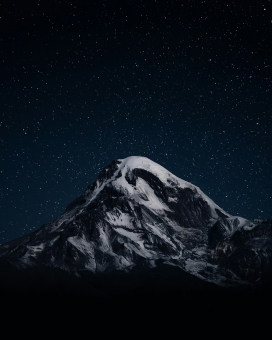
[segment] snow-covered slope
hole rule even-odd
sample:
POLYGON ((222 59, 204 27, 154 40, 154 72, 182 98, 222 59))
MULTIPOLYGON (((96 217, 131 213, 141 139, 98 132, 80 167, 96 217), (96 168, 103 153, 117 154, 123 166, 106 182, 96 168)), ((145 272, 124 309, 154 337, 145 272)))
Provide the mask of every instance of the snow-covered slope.
MULTIPOLYGON (((170 210, 164 202, 164 198, 169 202, 177 203, 177 197, 175 196, 180 189, 187 189, 193 191, 195 198, 199 198, 206 202, 210 208, 210 217, 216 219, 220 216, 229 217, 230 215, 224 211, 218 206, 196 186, 177 177, 158 164, 144 157, 132 156, 127 158, 114 161, 111 165, 103 170, 98 179, 80 198, 83 203, 79 209, 78 205, 69 211, 64 213, 54 226, 53 231, 60 227, 64 221, 66 222, 71 220, 84 211, 89 204, 100 199, 101 193, 111 185, 117 192, 121 192, 136 203, 143 205, 154 212, 157 211, 170 210), (142 176, 138 176, 137 173, 148 173, 160 183, 159 187, 163 186, 168 195, 165 197, 158 197, 148 182, 142 176)), ((78 197, 76 203, 80 202, 78 197)))
POLYGON ((230 251, 225 251, 227 241, 240 230, 252 231, 257 225, 240 217, 233 217, 218 206, 197 187, 177 177, 158 164, 144 157, 134 156, 114 161, 102 171, 97 180, 80 196, 69 205, 60 217, 36 231, 4 245, 0 246, 0 256, 19 268, 44 264, 48 266, 61 268, 79 275, 83 269, 94 273, 121 270, 129 271, 136 266, 155 267, 161 262, 178 267, 204 280, 214 282, 221 285, 231 285, 241 282, 238 271, 232 270, 231 266, 222 266, 217 254, 221 251, 225 260, 230 251))

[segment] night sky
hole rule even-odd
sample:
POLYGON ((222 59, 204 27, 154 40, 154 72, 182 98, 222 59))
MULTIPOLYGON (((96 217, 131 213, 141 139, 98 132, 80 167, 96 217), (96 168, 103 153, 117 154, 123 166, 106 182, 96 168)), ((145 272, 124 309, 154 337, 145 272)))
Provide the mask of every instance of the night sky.
POLYGON ((147 157, 163 166, 177 176, 196 185, 228 213, 249 218, 272 218, 272 117, 271 69, 272 55, 272 18, 271 1, 185 1, 161 0, 93 1, 9 0, 0 4, 0 179, 1 187, 0 244, 36 229, 60 215, 68 204, 96 179, 100 171, 113 160, 134 155, 147 157))

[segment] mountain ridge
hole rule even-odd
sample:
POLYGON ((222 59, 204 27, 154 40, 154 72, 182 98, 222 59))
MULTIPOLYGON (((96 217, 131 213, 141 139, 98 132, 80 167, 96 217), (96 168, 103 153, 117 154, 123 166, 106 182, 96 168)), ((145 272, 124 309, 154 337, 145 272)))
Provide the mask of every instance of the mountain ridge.
POLYGON ((217 205, 196 186, 177 177, 161 166, 145 157, 133 156, 127 158, 115 160, 101 171, 96 181, 87 187, 84 193, 71 202, 60 217, 29 234, 0 246, 0 260, 7 262, 19 270, 44 266, 51 268, 58 268, 79 277, 88 271, 94 274, 121 271, 129 273, 135 268, 144 268, 150 270, 163 265, 177 267, 183 272, 220 287, 249 286, 264 279, 268 280, 271 266, 272 222, 250 221, 242 217, 229 215, 217 205))

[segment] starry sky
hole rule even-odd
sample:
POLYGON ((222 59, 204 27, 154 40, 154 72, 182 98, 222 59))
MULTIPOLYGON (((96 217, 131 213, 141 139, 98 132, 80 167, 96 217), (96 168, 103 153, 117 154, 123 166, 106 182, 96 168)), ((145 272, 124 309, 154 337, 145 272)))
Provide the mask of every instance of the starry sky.
POLYGON ((156 0, 98 1, 8 0, 0 3, 0 200, 0 244, 36 229, 60 215, 68 204, 96 179, 100 171, 113 160, 134 155, 145 156, 160 164, 177 176, 196 185, 228 213, 249 218, 272 218, 272 155, 271 114, 272 10, 271 1, 208 1, 156 0))

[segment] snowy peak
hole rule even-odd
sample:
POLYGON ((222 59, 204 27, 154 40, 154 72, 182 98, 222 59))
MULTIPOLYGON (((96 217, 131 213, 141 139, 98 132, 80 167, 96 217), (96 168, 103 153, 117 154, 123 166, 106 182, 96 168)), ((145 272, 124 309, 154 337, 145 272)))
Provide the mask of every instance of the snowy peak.
MULTIPOLYGON (((135 215, 135 210, 140 211, 145 215, 150 214, 163 224, 173 227, 177 225, 181 227, 190 228, 206 229, 220 218, 232 217, 218 206, 196 186, 177 177, 158 164, 144 157, 133 156, 123 159, 115 160, 108 166, 103 169, 94 183, 90 185, 84 193, 67 206, 65 213, 58 219, 51 223, 51 232, 62 229, 65 224, 69 223, 88 211, 92 211, 96 205, 99 211, 103 211, 104 220, 113 223, 108 220, 109 214, 111 215, 113 210, 115 215, 118 211, 125 212, 130 211, 130 214, 135 215), (129 207, 124 208, 125 204, 129 207)), ((134 224, 139 226, 139 218, 134 216, 134 224)))
POLYGON ((231 216, 217 205, 196 186, 186 181, 179 178, 160 165, 145 157, 137 156, 131 156, 124 159, 119 159, 114 161, 102 171, 98 178, 96 190, 94 192, 94 196, 110 183, 118 190, 122 190, 135 197, 138 192, 139 196, 146 199, 147 201, 150 196, 150 201, 154 201, 153 208, 156 205, 161 208, 161 205, 154 195, 154 191, 148 182, 151 182, 156 189, 161 188, 161 191, 165 191, 162 199, 177 202, 176 197, 172 197, 181 189, 188 189, 194 192, 195 197, 198 197, 207 203, 211 209, 211 218, 225 217, 229 217, 231 216))
MULTIPOLYGON (((100 173, 96 181, 88 187, 84 193, 67 206, 66 210, 59 218, 31 233, 0 247, 0 257, 6 259, 19 268, 40 265, 61 268, 79 275, 80 271, 87 270, 93 273, 118 270, 128 271, 137 266, 156 267, 159 262, 175 266, 202 279, 220 284, 232 284, 240 281, 228 268, 237 268, 237 264, 229 259, 239 246, 249 238, 267 234, 266 226, 257 226, 244 218, 231 216, 217 205, 196 186, 179 178, 160 165, 144 157, 133 156, 123 159, 115 160, 100 173), (227 263, 228 269, 218 266, 222 258, 227 263)), ((243 266, 245 273, 247 267, 243 266)))
POLYGON ((120 162, 119 170, 125 178, 126 174, 136 169, 141 169, 146 171, 152 174, 158 178, 161 182, 168 186, 175 184, 183 188, 187 187, 192 188, 196 187, 190 183, 180 179, 168 171, 167 169, 145 157, 136 156, 132 156, 124 159, 119 159, 118 162, 120 162))
POLYGON ((137 156, 131 156, 124 159, 115 160, 103 170, 100 174, 98 178, 100 181, 104 180, 115 179, 119 177, 124 176, 125 177, 127 173, 132 171, 136 169, 141 169, 151 173, 155 176, 159 178, 163 183, 168 184, 170 180, 175 182, 184 187, 195 187, 190 183, 182 180, 172 174, 166 169, 160 165, 145 157, 137 156))

